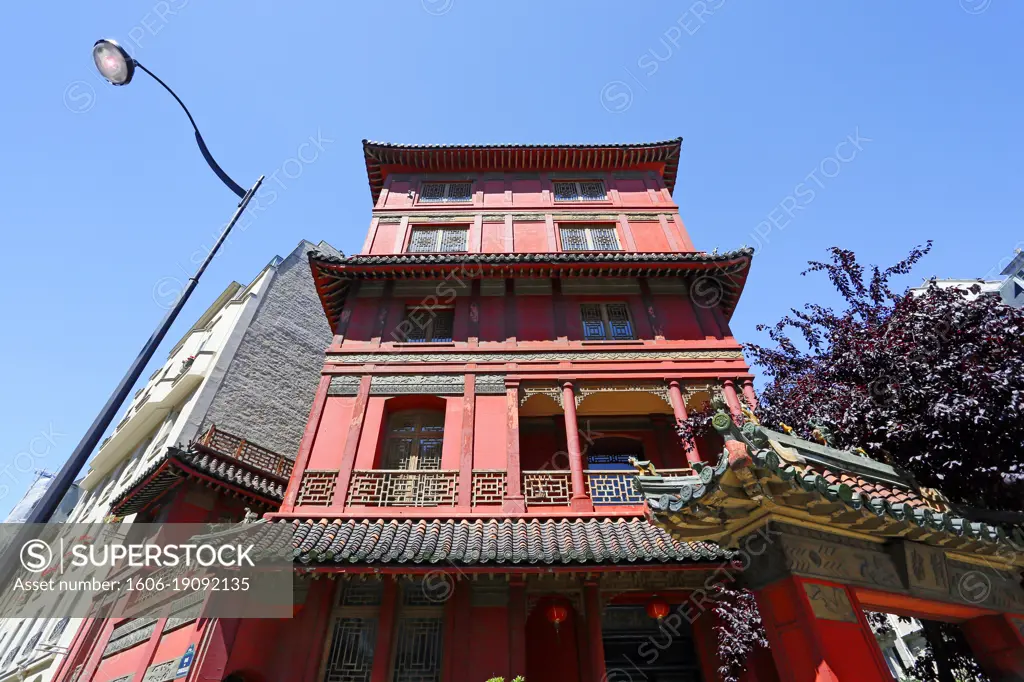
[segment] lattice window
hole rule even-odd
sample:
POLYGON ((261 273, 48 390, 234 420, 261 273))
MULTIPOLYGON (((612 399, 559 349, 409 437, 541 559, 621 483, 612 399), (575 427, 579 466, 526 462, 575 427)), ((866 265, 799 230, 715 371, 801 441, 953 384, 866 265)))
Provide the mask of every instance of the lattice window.
POLYGON ((424 203, 437 203, 470 202, 472 198, 472 182, 436 182, 424 183, 421 189, 419 202, 424 203))
POLYGON ((554 181, 554 196, 556 201, 603 201, 607 199, 607 195, 603 182, 599 180, 582 181, 554 181))
POLYGON ((407 308, 404 322, 395 329, 405 335, 399 340, 405 342, 430 342, 445 343, 453 341, 454 308, 427 308, 418 306, 407 308))
POLYGON ((623 302, 610 302, 608 303, 591 303, 581 304, 581 319, 585 340, 631 340, 636 339, 628 305, 623 302))
POLYGON ((383 469, 422 470, 440 470, 444 430, 444 413, 440 411, 402 411, 392 415, 389 421, 383 469))
POLYGON ((572 225, 560 227, 560 233, 563 251, 616 251, 621 250, 614 226, 606 225, 572 225))
POLYGON ((339 472, 335 470, 306 470, 303 474, 297 498, 296 505, 330 506, 332 500, 336 481, 339 472))
POLYGON ((52 642, 57 641, 59 637, 63 634, 68 624, 70 619, 65 617, 58 620, 49 634, 47 641, 52 642))
POLYGON ((351 581, 341 585, 341 592, 332 627, 324 664, 323 682, 370 682, 378 630, 379 606, 381 602, 382 586, 379 582, 359 582, 351 581))
POLYGON ((463 252, 467 251, 468 237, 468 229, 463 227, 453 228, 418 227, 412 229, 408 249, 409 253, 444 253, 463 252))
POLYGON ((633 489, 632 481, 635 474, 631 471, 616 472, 612 471, 586 471, 586 477, 587 491, 594 505, 633 504, 643 504, 643 497, 633 489))
POLYGON ((409 581, 403 585, 402 605, 396 625, 394 650, 392 654, 392 664, 391 681, 396 682, 440 682, 443 648, 443 611, 444 599, 438 599, 418 581, 409 581))

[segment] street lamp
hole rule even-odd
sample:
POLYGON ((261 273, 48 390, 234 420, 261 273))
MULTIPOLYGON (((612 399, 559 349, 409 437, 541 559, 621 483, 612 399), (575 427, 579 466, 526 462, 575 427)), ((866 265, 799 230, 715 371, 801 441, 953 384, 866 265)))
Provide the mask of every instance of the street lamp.
MULTIPOLYGON (((115 40, 103 39, 94 44, 92 53, 95 64, 101 75, 113 85, 122 86, 130 83, 137 68, 147 73, 171 94, 185 112, 194 130, 197 142, 204 158, 218 177, 240 200, 233 215, 213 247, 141 351, 80 442, 31 513, 24 530, 29 535, 18 534, 13 548, 20 547, 31 534, 28 524, 44 523, 48 521, 108 427, 196 286, 200 278, 265 178, 261 175, 249 190, 244 190, 228 176, 212 158, 191 114, 177 94, 160 79, 132 57, 115 40)), ((4 564, 0 587, 8 581, 17 563, 11 560, 4 564)), ((6 553, 17 555, 17 550, 6 553)))

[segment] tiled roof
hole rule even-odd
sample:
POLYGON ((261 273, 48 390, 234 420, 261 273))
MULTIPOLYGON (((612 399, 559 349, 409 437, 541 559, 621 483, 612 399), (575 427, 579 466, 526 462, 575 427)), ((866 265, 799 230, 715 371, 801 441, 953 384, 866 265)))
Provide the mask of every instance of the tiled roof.
POLYGON ((405 172, 413 171, 439 173, 470 171, 480 172, 561 170, 566 171, 611 171, 635 168, 659 168, 669 191, 674 190, 682 138, 655 142, 628 144, 559 144, 405 145, 362 140, 372 200, 376 204, 390 166, 405 172))
POLYGON ((933 491, 928 493, 936 499, 927 499, 903 475, 892 467, 854 452, 840 450, 779 433, 748 421, 740 430, 725 411, 719 411, 712 424, 727 439, 722 456, 715 466, 696 464, 697 475, 682 476, 639 475, 633 483, 646 498, 652 519, 675 537, 684 540, 713 540, 728 545, 736 539, 733 534, 749 526, 748 516, 774 507, 795 509, 812 514, 823 525, 887 537, 897 536, 962 552, 994 555, 1012 534, 1017 544, 1024 543, 1019 529, 973 521, 959 514, 933 491))
POLYGON ((536 564, 545 565, 570 564, 652 564, 722 560, 729 556, 715 544, 703 542, 679 542, 644 518, 626 519, 482 519, 467 520, 439 519, 427 520, 279 519, 275 524, 291 535, 292 552, 296 562, 304 564, 425 564, 448 563, 459 565, 497 564, 502 565, 536 564))
POLYGON ((138 483, 120 494, 112 503, 112 513, 122 516, 140 511, 171 488, 196 474, 210 477, 248 493, 269 506, 276 507, 283 498, 288 479, 263 472, 198 443, 194 443, 187 449, 171 446, 144 472, 136 477, 138 483))
POLYGON ((716 284, 702 286, 701 290, 719 294, 717 302, 726 319, 730 318, 745 284, 754 251, 750 247, 724 253, 684 252, 644 253, 620 252, 494 253, 461 253, 354 255, 342 258, 311 252, 309 256, 315 284, 332 329, 337 329, 349 292, 351 281, 366 279, 438 279, 452 274, 469 279, 481 277, 652 277, 687 276, 692 279, 708 278, 716 284))

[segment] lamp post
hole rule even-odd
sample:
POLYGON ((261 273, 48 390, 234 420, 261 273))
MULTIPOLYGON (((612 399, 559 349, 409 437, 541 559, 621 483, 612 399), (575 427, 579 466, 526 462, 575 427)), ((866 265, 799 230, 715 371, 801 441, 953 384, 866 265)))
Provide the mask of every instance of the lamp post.
MULTIPOLYGON (((193 291, 202 275, 265 178, 261 175, 249 190, 244 190, 222 170, 212 157, 191 114, 176 93, 159 78, 128 54, 116 41, 104 39, 94 43, 92 54, 94 61, 101 75, 114 86, 124 86, 131 82, 136 69, 144 71, 171 94, 185 112, 195 132, 196 141, 205 160, 218 177, 240 200, 234 213, 211 250, 144 346, 75 449, 31 513, 27 523, 44 523, 48 521, 115 416, 193 291)), ((15 564, 9 561, 0 580, 1 586, 8 580, 15 564)))

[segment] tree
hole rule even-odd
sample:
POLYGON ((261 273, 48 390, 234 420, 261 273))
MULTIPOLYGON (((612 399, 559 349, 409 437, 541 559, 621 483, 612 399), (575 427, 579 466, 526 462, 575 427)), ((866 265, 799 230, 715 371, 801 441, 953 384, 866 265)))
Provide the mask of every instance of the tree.
POLYGON ((775 345, 747 344, 746 349, 769 381, 760 397, 761 420, 767 424, 789 423, 804 437, 810 437, 811 421, 830 426, 839 447, 862 447, 871 456, 908 472, 920 485, 941 490, 951 501, 972 507, 1020 511, 1024 494, 1024 311, 1002 305, 996 297, 982 296, 970 301, 963 291, 930 286, 923 295, 893 292, 890 279, 907 273, 931 249, 931 241, 888 269, 861 266, 852 251, 832 247, 830 262, 811 261, 805 273, 825 273, 846 304, 840 312, 812 302, 793 310, 773 326, 760 325, 775 345))

